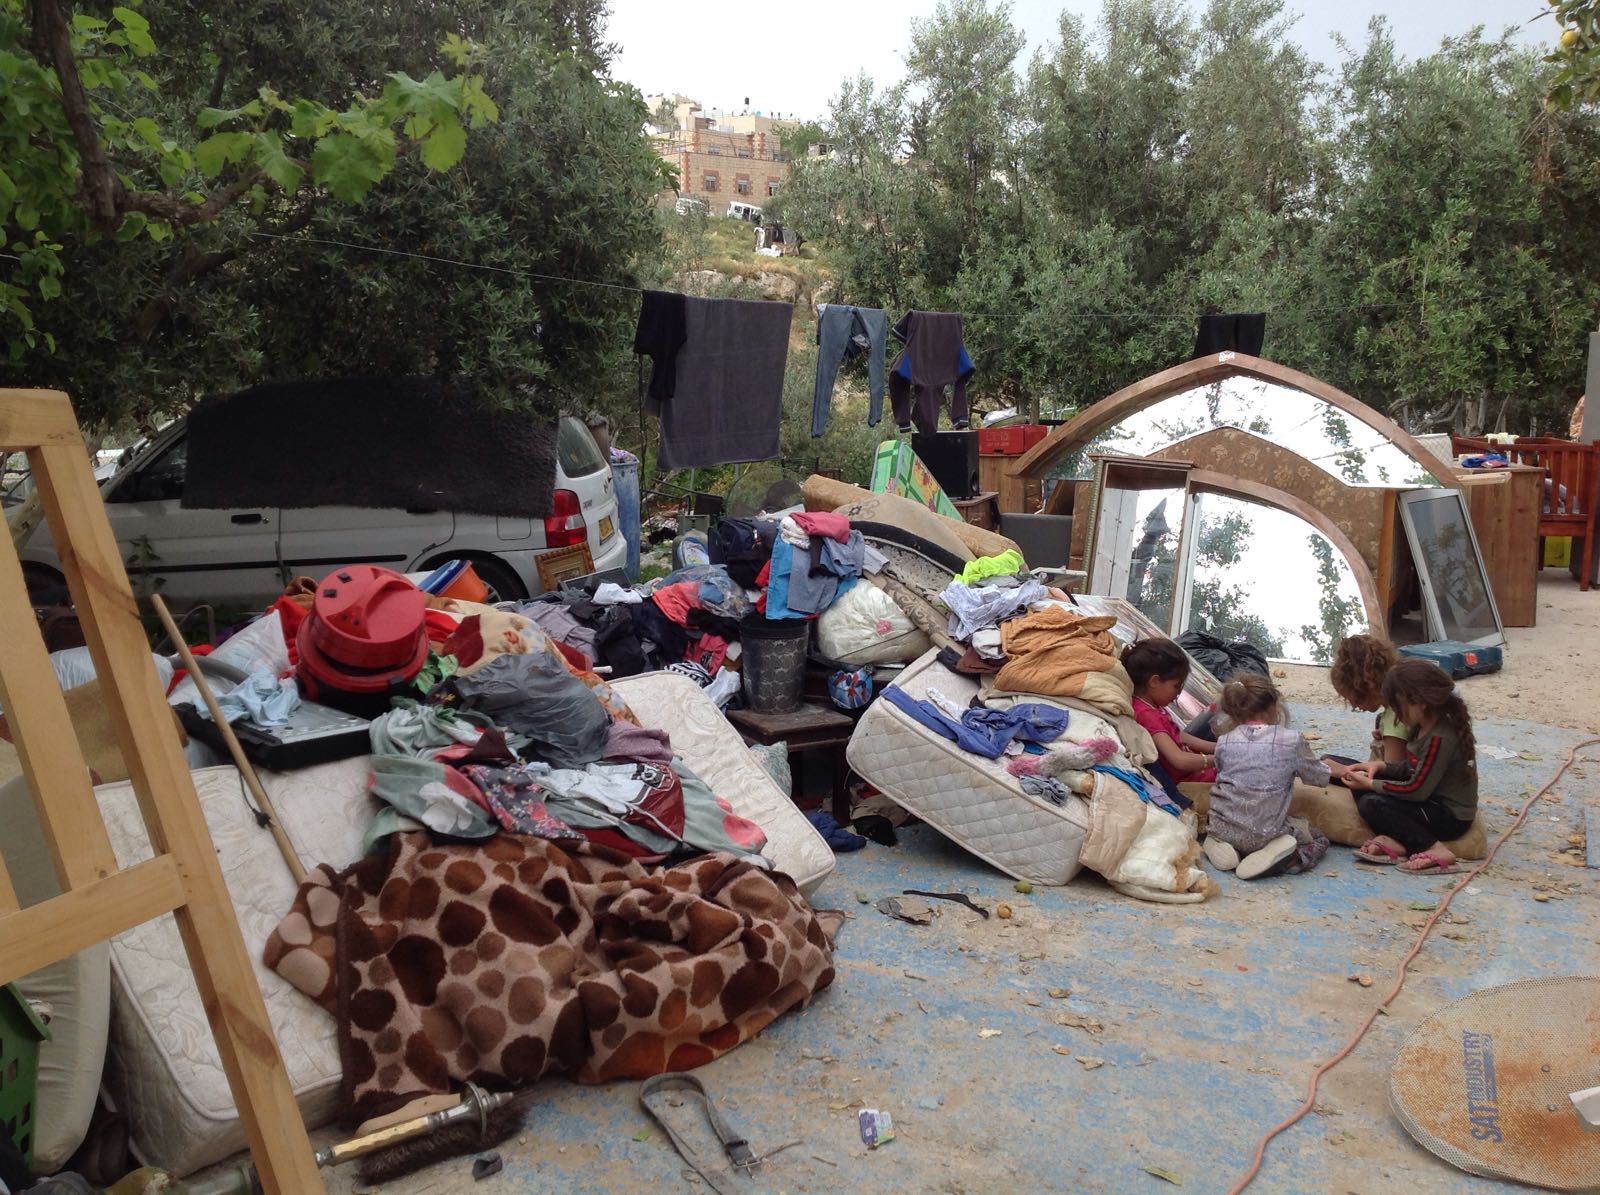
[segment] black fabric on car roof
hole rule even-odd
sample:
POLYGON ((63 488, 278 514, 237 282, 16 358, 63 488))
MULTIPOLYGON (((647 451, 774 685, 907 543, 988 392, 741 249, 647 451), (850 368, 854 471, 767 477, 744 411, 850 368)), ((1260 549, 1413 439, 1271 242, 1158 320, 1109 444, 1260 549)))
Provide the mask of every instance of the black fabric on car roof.
POLYGON ((550 514, 556 467, 557 432, 551 417, 492 407, 469 380, 425 377, 362 378, 262 384, 236 393, 206 397, 190 414, 187 474, 182 505, 187 508, 356 506, 364 508, 442 510, 456 513, 541 518, 550 514))

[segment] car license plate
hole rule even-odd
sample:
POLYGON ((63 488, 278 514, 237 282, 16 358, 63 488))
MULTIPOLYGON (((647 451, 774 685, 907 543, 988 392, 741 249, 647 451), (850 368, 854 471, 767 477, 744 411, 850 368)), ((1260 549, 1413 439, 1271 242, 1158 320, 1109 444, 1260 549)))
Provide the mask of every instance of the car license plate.
POLYGON ((613 520, 609 517, 603 517, 600 522, 600 538, 602 542, 610 538, 614 532, 614 527, 613 520))

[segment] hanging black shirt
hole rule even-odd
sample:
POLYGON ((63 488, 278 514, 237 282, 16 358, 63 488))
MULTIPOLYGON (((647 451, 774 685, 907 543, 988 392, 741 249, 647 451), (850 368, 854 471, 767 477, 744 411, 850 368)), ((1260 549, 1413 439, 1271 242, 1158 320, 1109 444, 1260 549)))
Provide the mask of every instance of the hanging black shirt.
POLYGON ((633 348, 636 353, 649 356, 654 364, 648 389, 649 397, 659 403, 672 399, 676 388, 676 356, 687 339, 685 295, 648 289, 643 295, 633 348))

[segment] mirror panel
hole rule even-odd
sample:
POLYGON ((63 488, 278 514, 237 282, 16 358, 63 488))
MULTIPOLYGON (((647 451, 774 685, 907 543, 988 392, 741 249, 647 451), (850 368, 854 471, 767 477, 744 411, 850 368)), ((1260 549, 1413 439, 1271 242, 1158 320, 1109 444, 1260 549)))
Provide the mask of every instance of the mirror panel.
POLYGON ((1230 426, 1267 438, 1309 460, 1350 486, 1438 486, 1438 482, 1417 462, 1378 431, 1320 398, 1297 389, 1245 375, 1235 375, 1168 397, 1098 433, 1087 447, 1061 460, 1051 471, 1051 476, 1082 479, 1094 476, 1089 453, 1112 453, 1142 457, 1213 428, 1230 426))
POLYGON ((1090 591, 1124 599, 1160 628, 1170 626, 1176 582, 1175 570, 1181 533, 1184 492, 1181 487, 1150 489, 1126 489, 1108 486, 1102 494, 1089 586, 1090 591))
POLYGON ((1204 491, 1194 497, 1192 559, 1187 569, 1185 629, 1205 631, 1227 640, 1246 639, 1269 657, 1298 663, 1328 664, 1343 637, 1368 630, 1368 617, 1355 576, 1341 552, 1310 524, 1290 513, 1251 501, 1204 491))

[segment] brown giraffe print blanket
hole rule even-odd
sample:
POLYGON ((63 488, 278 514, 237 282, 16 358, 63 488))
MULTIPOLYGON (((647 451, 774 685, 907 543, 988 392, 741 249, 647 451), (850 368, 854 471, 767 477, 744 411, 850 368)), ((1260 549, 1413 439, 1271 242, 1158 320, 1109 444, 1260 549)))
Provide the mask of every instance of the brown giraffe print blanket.
POLYGON ((588 1084, 693 1068, 729 1051, 832 982, 832 916, 825 925, 788 878, 725 855, 709 855, 664 870, 651 870, 608 848, 507 834, 473 845, 437 845, 425 832, 393 835, 388 854, 363 860, 341 874, 326 865, 316 868, 266 945, 265 964, 338 1016, 347 1111, 356 1118, 377 1114, 417 1095, 446 1092, 468 1079, 500 1087, 523 1087, 554 1071, 588 1084))

